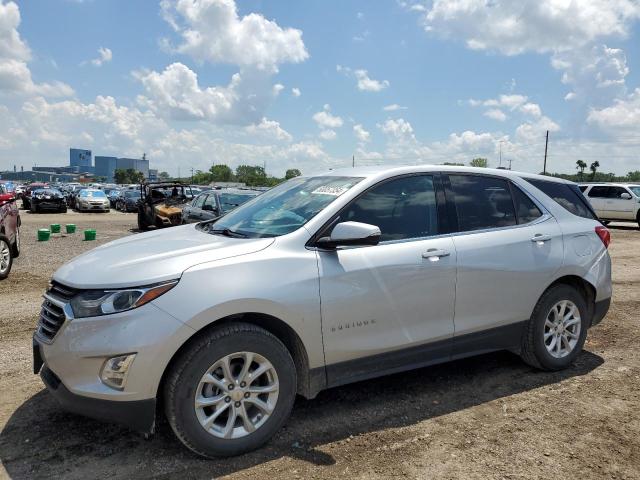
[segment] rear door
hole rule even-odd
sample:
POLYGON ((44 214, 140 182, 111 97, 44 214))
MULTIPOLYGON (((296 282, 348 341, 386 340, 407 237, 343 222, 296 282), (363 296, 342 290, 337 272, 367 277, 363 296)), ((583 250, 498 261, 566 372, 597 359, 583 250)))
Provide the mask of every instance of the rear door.
POLYGON ((512 346, 519 341, 522 323, 528 319, 539 296, 562 263, 563 255, 562 233, 555 219, 520 188, 503 178, 477 174, 449 174, 447 189, 447 203, 453 203, 457 232, 452 236, 457 254, 457 275, 454 323, 455 328, 454 355, 460 355, 470 351, 481 351, 512 346))
POLYGON ((595 185, 587 192, 587 198, 590 203, 598 216, 598 217, 602 218, 606 218, 606 211, 605 205, 609 195, 609 187, 605 186, 595 185))

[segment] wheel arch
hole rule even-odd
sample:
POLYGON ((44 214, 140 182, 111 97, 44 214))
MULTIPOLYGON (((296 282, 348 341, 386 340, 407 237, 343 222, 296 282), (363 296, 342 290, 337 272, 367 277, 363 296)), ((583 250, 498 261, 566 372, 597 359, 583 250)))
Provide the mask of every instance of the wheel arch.
POLYGON ((595 308, 596 287, 587 280, 577 275, 568 274, 554 280, 552 283, 547 286, 540 296, 541 297, 550 289, 557 285, 567 285, 572 287, 579 291, 583 296, 587 304, 589 311, 589 317, 591 322, 595 308))
POLYGON ((323 368, 310 369, 307 351, 301 339, 294 329, 285 322, 274 316, 258 312, 246 312, 229 315, 210 323, 196 332, 181 345, 172 356, 164 370, 156 394, 159 401, 163 401, 160 395, 168 373, 181 354, 200 336, 215 329, 234 323, 248 323, 262 328, 272 334, 283 343, 291 355, 296 368, 297 382, 297 394, 309 399, 315 397, 326 385, 326 376, 323 368))

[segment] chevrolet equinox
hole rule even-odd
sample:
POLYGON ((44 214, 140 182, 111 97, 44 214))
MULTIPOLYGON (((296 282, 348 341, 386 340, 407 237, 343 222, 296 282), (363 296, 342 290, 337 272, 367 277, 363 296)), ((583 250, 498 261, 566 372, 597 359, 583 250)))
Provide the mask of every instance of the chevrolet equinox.
POLYGON ((177 437, 191 450, 206 457, 239 454, 261 446, 283 426, 291 411, 296 393, 310 399, 325 388, 492 351, 511 350, 536 369, 553 370, 569 367, 583 347, 588 329, 602 320, 608 310, 612 293, 609 234, 575 184, 557 179, 510 171, 439 166, 345 169, 289 180, 216 220, 124 237, 76 257, 56 271, 45 295, 34 339, 34 370, 63 407, 79 414, 121 423, 145 433, 153 432, 158 409, 163 411, 177 437))

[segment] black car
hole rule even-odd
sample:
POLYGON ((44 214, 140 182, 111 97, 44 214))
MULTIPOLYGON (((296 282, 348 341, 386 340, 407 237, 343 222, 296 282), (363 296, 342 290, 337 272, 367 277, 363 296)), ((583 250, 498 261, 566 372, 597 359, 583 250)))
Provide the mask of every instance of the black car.
POLYGON ((42 188, 31 191, 30 207, 31 213, 37 213, 46 210, 56 211, 62 213, 66 213, 67 209, 67 206, 65 197, 59 190, 51 188, 42 188))
POLYGON ((140 190, 123 190, 118 197, 115 203, 115 209, 125 212, 138 212, 138 203, 141 198, 141 194, 140 190))
POLYGON ((260 194, 261 192, 252 190, 232 189, 228 189, 212 190, 203 192, 199 195, 188 205, 183 208, 182 213, 182 217, 183 223, 193 223, 217 218, 223 215, 251 199, 260 194))

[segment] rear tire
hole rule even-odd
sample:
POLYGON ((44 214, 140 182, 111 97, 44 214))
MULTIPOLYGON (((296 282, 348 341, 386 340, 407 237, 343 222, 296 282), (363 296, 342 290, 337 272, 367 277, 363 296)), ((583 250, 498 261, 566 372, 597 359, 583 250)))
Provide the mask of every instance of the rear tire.
POLYGON ((199 455, 210 457, 238 455, 256 449, 265 443, 283 426, 290 414, 296 394, 296 369, 290 353, 280 340, 266 330, 251 324, 237 323, 212 330, 197 338, 178 358, 169 371, 164 387, 165 414, 174 432, 184 445, 199 455), (196 398, 210 402, 203 407, 196 404, 196 398), (215 376, 215 383, 204 381, 215 376), (222 365, 228 365, 226 375, 222 365), (268 393, 254 393, 258 389, 268 393))
POLYGON ((13 256, 14 259, 20 256, 20 229, 19 225, 16 229, 16 234, 12 248, 12 252, 13 256))
POLYGON ((610 221, 606 220, 602 220, 601 223, 606 226, 608 226, 610 223, 610 221))
POLYGON ((0 235, 0 280, 7 278, 11 270, 12 265, 13 261, 13 253, 11 245, 9 239, 4 235, 0 235))
POLYGON ((583 347, 591 320, 587 304, 582 294, 574 288, 565 284, 558 284, 548 289, 541 297, 535 307, 523 334, 521 356, 524 361, 535 368, 552 371, 567 368, 580 353, 583 347))
POLYGON ((148 230, 149 226, 147 223, 143 212, 139 211, 138 212, 138 218, 137 216, 138 228, 139 230, 144 231, 148 230))

